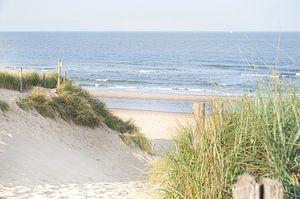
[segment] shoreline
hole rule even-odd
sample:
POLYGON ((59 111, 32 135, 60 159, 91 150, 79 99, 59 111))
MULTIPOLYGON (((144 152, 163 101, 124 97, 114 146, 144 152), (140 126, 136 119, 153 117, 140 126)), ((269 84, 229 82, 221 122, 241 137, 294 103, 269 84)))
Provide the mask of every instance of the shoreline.
POLYGON ((181 101, 202 102, 206 102, 210 100, 221 99, 226 99, 237 100, 241 97, 237 95, 223 96, 225 95, 200 95, 192 94, 166 93, 150 92, 134 91, 112 90, 99 90, 87 89, 90 94, 96 97, 102 98, 113 99, 126 99, 130 100, 130 99, 134 100, 138 99, 145 100, 160 100, 177 101, 181 101))
POLYGON ((113 112, 134 112, 141 113, 145 112, 154 113, 163 114, 167 114, 172 115, 170 114, 179 115, 185 116, 186 115, 191 115, 192 117, 193 113, 191 112, 192 113, 182 112, 177 112, 165 111, 149 110, 138 109, 122 108, 110 108, 108 109, 112 111, 113 112))

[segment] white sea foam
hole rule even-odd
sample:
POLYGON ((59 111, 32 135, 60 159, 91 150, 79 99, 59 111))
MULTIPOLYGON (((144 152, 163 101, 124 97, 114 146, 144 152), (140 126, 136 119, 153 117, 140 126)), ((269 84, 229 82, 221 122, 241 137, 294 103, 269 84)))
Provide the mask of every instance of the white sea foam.
POLYGON ((138 87, 130 86, 120 86, 116 85, 118 86, 113 86, 114 88, 123 89, 138 89, 138 87))
POLYGON ((241 76, 252 77, 271 77, 269 78, 275 77, 279 77, 279 75, 275 75, 261 74, 248 74, 242 73, 241 76))
POLYGON ((149 70, 140 70, 139 73, 153 73, 155 71, 149 70))
POLYGON ((109 80, 107 79, 96 79, 97 82, 107 82, 109 80))

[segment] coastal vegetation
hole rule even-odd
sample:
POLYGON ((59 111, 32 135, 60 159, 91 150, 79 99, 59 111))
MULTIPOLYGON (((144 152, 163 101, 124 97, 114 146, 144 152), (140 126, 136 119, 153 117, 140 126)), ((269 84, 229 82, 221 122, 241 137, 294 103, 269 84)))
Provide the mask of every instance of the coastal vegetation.
POLYGON ((9 106, 7 102, 0 100, 0 110, 1 112, 5 112, 9 111, 9 106))
POLYGON ((152 172, 152 178, 153 182, 159 185, 161 198, 232 198, 232 186, 236 181, 238 176, 247 172, 258 178, 267 177, 275 179, 283 184, 286 198, 300 198, 300 101, 299 96, 290 88, 283 86, 276 79, 268 89, 259 89, 255 97, 250 97, 245 94, 238 103, 230 100, 215 100, 210 102, 211 110, 206 119, 205 130, 200 125, 195 129, 188 127, 184 127, 179 130, 178 135, 175 139, 176 145, 171 152, 156 163, 152 172), (198 145, 194 146, 194 133, 199 133, 198 145))
POLYGON ((71 121, 78 125, 85 126, 93 128, 105 123, 108 127, 121 133, 120 137, 128 143, 134 143, 143 150, 148 153, 151 153, 151 145, 147 138, 139 132, 139 130, 132 121, 124 121, 114 115, 109 111, 104 103, 100 100, 91 96, 87 91, 79 86, 74 84, 70 81, 66 81, 56 89, 56 94, 52 93, 49 93, 49 90, 38 88, 33 89, 25 98, 19 100, 17 103, 22 109, 27 110, 34 109, 43 116, 55 119, 57 116, 69 122, 71 121))
MULTIPOLYGON (((53 72, 47 72, 41 73, 34 71, 28 70, 26 70, 22 72, 22 86, 23 90, 28 90, 32 88, 34 86, 38 86, 46 88, 55 88, 57 83, 57 73, 53 72)), ((18 71, 13 71, 15 70, 10 71, 6 70, 7 71, 0 71, 0 88, 2 88, 14 90, 20 90, 21 85, 21 73, 18 71)))
MULTIPOLYGON (((22 90, 27 91, 29 93, 25 98, 21 99, 17 102, 18 106, 25 110, 35 109, 40 115, 54 119, 58 116, 69 122, 71 121, 78 125, 94 128, 104 123, 110 128, 120 133, 120 136, 123 141, 129 145, 134 145, 140 148, 147 153, 151 153, 152 148, 150 142, 140 131, 132 121, 124 121, 111 113, 103 102, 100 100, 91 96, 86 90, 68 80, 57 87, 57 80, 58 76, 56 72, 40 72, 29 70, 22 71, 22 76, 20 71, 10 70, 0 71, 0 88, 20 91, 21 85, 22 83, 22 90), (48 90, 43 88, 56 88, 56 93, 52 93, 48 90)), ((9 110, 9 106, 6 102, 0 101, 0 110, 3 112, 9 110)))

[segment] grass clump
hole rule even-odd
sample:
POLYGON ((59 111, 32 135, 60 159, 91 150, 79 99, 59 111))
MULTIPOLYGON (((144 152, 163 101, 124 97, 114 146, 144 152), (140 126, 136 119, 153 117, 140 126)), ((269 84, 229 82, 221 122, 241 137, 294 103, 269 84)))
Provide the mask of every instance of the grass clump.
MULTIPOLYGON (((57 83, 57 74, 53 72, 41 73, 33 71, 24 71, 23 74, 22 82, 23 90, 27 90, 32 88, 34 86, 38 86, 46 88, 55 88, 57 83)), ((15 71, 0 71, 0 88, 2 88, 14 90, 20 90, 20 73, 15 71)))
POLYGON ((138 147, 149 154, 153 153, 152 152, 152 146, 148 139, 138 130, 135 131, 130 133, 124 133, 119 136, 122 138, 123 142, 130 146, 136 146, 138 147))
POLYGON ((9 106, 7 102, 0 100, 0 111, 5 112, 9 111, 9 106))
POLYGON ((49 97, 47 97, 43 91, 39 89, 34 89, 27 97, 17 102, 17 105, 21 108, 25 110, 35 109, 38 113, 45 117, 55 118, 55 110, 52 106, 52 103, 49 97))
POLYGON ((156 168, 153 173, 153 178, 155 182, 160 183, 163 191, 161 197, 168 198, 232 198, 231 188, 236 181, 238 176, 247 172, 259 178, 263 177, 267 177, 275 179, 282 183, 284 187, 286 198, 300 198, 300 99, 294 92, 280 87, 279 83, 272 85, 267 95, 258 93, 254 98, 243 96, 238 104, 230 101, 212 101, 211 104, 212 109, 210 115, 206 119, 206 129, 200 132, 199 145, 193 148, 193 134, 200 129, 196 130, 189 128, 182 128, 178 136, 175 140, 176 146, 173 151, 157 163, 156 168))
POLYGON ((139 131, 132 121, 124 121, 111 113, 103 102, 93 97, 85 90, 69 81, 67 81, 57 88, 57 96, 48 97, 41 89, 35 89, 26 98, 19 100, 18 105, 25 110, 34 109, 43 116, 53 118, 60 117, 67 121, 71 121, 78 125, 85 126, 93 128, 98 126, 102 123, 105 123, 108 127, 121 133, 120 135, 121 139, 125 136, 132 140, 134 142, 143 150, 150 153, 149 146, 146 146, 147 140, 139 131))

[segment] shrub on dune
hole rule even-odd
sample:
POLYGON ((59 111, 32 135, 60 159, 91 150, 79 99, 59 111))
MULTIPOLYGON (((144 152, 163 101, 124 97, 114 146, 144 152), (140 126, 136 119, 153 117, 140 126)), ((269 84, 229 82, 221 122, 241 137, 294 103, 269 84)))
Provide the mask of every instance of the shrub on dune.
POLYGON ((197 147, 193 147, 193 138, 194 130, 190 128, 181 128, 179 135, 176 139, 176 148, 168 155, 157 163, 153 173, 153 180, 162 186, 162 197, 169 198, 232 198, 231 187, 236 182, 237 176, 241 175, 247 172, 257 177, 268 177, 276 179, 282 183, 284 187, 286 197, 300 197, 300 98, 292 91, 287 91, 281 87, 276 82, 266 94, 262 94, 258 93, 255 97, 243 96, 239 103, 228 101, 213 101, 210 103, 212 107, 210 115, 206 117, 207 121, 206 130, 200 132, 199 143, 197 147))
POLYGON ((5 112, 7 112, 9 110, 9 106, 7 102, 0 100, 0 111, 5 112))
POLYGON ((121 137, 127 136, 131 141, 136 142, 137 146, 150 154, 151 148, 151 144, 139 131, 132 121, 124 121, 111 113, 103 102, 93 97, 85 90, 69 81, 67 81, 57 88, 57 96, 51 97, 47 97, 45 92, 38 88, 34 89, 28 96, 23 99, 21 99, 16 103, 24 110, 34 109, 43 116, 53 118, 60 117, 67 121, 71 121, 78 125, 87 126, 93 128, 99 126, 103 122, 110 128, 119 132, 121 137))

